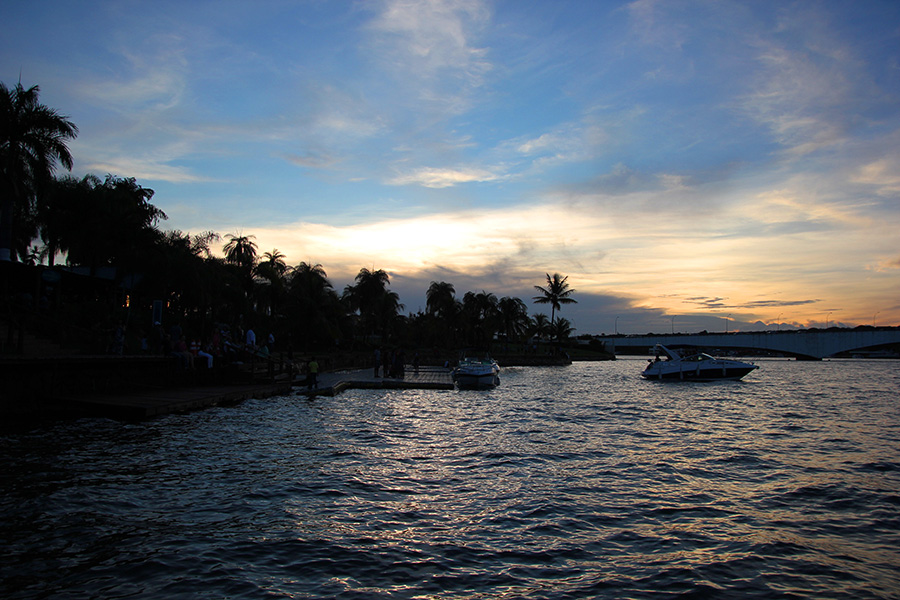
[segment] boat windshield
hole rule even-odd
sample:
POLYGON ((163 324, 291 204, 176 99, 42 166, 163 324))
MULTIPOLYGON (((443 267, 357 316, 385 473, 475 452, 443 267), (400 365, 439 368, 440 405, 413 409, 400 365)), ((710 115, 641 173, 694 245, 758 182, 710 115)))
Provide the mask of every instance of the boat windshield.
POLYGON ((459 362, 472 363, 492 363, 493 361, 489 353, 485 352, 469 351, 464 351, 460 357, 459 362))

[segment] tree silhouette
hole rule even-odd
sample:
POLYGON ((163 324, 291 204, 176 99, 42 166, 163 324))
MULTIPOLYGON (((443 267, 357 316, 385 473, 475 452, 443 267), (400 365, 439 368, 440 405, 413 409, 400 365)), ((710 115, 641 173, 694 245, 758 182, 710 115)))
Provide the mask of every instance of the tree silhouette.
POLYGON ((379 298, 386 293, 386 289, 389 284, 389 275, 382 269, 371 271, 364 267, 359 272, 355 278, 356 283, 346 286, 342 298, 350 310, 358 313, 364 331, 368 334, 374 334, 378 328, 377 319, 379 298))
POLYGON ((567 319, 560 317, 552 324, 550 329, 552 334, 556 339, 557 341, 568 338, 575 330, 570 321, 567 319))
MULTIPOLYGON (((161 235, 156 226, 159 220, 167 218, 163 212, 149 202, 155 192, 137 184, 134 178, 121 178, 108 175, 104 181, 93 175, 88 175, 70 189, 74 194, 66 203, 66 217, 60 240, 67 248, 67 264, 89 266, 92 272, 103 266, 114 266, 124 270, 132 270, 145 262, 147 249, 152 248, 161 235)), ((58 197, 57 202, 65 202, 58 197)))
POLYGON ((482 290, 480 293, 468 292, 463 296, 463 314, 466 321, 466 327, 469 334, 469 339, 474 346, 480 348, 488 345, 496 329, 498 310, 498 301, 495 295, 482 290))
POLYGON ((554 323, 556 311, 561 309, 561 304, 570 304, 578 302, 569 296, 575 292, 574 288, 570 290, 567 282, 568 276, 562 277, 556 272, 552 277, 546 273, 547 283, 547 287, 533 286, 542 294, 533 298, 534 302, 540 304, 551 304, 551 312, 550 325, 554 323))
POLYGON ((287 270, 287 266, 284 260, 286 257, 276 249, 272 251, 263 253, 265 260, 261 261, 258 266, 265 265, 280 276, 284 276, 287 270))
POLYGON ((190 314, 197 321, 193 324, 197 335, 206 336, 211 334, 212 324, 220 312, 227 309, 223 264, 218 260, 204 256, 205 250, 203 245, 198 245, 198 239, 209 239, 209 232, 195 236, 175 230, 164 233, 151 256, 140 288, 154 298, 164 298, 167 303, 167 311, 175 322, 180 322, 190 314))
POLYGON ((39 198, 37 205, 37 211, 39 222, 39 233, 44 245, 41 254, 52 268, 58 253, 67 253, 79 207, 87 206, 87 197, 92 188, 90 179, 86 177, 80 180, 68 175, 61 179, 54 179, 39 198))
POLYGON ((500 299, 497 306, 502 326, 502 331, 506 335, 508 340, 518 340, 527 330, 529 323, 527 311, 527 307, 521 299, 514 297, 505 297, 500 299))
POLYGON ((449 283, 432 281, 426 293, 426 308, 429 314, 442 318, 447 319, 453 315, 456 303, 454 286, 449 283))
POLYGON ((531 318, 530 328, 533 336, 536 336, 540 338, 544 338, 551 334, 551 327, 547 315, 542 313, 538 313, 531 318))
POLYGON ((303 348, 327 346, 340 337, 340 324, 343 316, 338 296, 322 265, 302 262, 289 271, 288 283, 287 312, 292 333, 303 348))
POLYGON ((457 345, 459 319, 461 312, 461 304, 455 297, 455 289, 452 283, 432 281, 426 293, 426 308, 427 314, 422 318, 416 320, 416 324, 427 329, 427 334, 421 332, 431 345, 457 345))
POLYGON ((211 245, 215 242, 217 242, 221 239, 218 233, 211 231, 206 231, 200 234, 197 234, 191 237, 191 252, 206 259, 211 259, 211 245))
POLYGON ((19 82, 12 90, 0 81, 0 260, 13 260, 14 224, 15 215, 24 213, 32 202, 41 185, 51 178, 57 162, 69 171, 73 167, 73 161, 66 142, 76 137, 79 130, 68 118, 39 103, 39 86, 34 86, 26 90, 19 82))
POLYGON ((223 248, 226 262, 240 266, 250 271, 255 264, 257 253, 257 244, 251 240, 256 237, 252 235, 246 236, 234 234, 227 234, 228 241, 223 248))

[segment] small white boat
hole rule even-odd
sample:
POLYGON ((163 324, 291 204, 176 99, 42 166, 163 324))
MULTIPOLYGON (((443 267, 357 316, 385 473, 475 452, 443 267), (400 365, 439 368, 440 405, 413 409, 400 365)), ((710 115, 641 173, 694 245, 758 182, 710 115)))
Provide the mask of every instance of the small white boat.
POLYGON ((648 365, 641 374, 642 378, 657 380, 681 380, 702 381, 725 380, 739 380, 752 371, 758 369, 758 365, 735 360, 716 358, 708 354, 692 349, 674 350, 658 343, 656 347, 656 358, 650 360, 648 365), (661 355, 665 355, 665 359, 661 359, 661 355))
POLYGON ((453 378, 459 389, 488 389, 498 386, 500 381, 499 376, 500 368, 497 362, 488 355, 478 356, 465 353, 461 357, 458 364, 453 371, 453 378))

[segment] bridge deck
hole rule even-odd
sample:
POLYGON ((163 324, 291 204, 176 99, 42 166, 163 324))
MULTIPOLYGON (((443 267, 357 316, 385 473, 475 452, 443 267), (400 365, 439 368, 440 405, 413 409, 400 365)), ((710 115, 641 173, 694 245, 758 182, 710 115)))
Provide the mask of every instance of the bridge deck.
POLYGON ((772 331, 758 332, 740 332, 717 334, 634 335, 601 338, 609 350, 611 345, 613 352, 617 346, 646 346, 648 350, 657 344, 672 345, 688 345, 719 349, 755 349, 781 353, 807 359, 820 359, 840 353, 873 347, 900 344, 900 327, 836 330, 810 331, 806 330, 777 332, 772 331))

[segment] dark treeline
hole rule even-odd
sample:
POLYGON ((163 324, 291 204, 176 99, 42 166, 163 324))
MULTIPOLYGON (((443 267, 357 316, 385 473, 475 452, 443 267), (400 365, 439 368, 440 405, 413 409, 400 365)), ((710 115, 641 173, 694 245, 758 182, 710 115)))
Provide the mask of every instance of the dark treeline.
POLYGON ((73 167, 66 142, 77 135, 77 128, 65 117, 38 103, 38 88, 0 86, 2 209, 0 213, 0 260, 33 265, 35 269, 66 274, 42 278, 39 285, 19 289, 4 275, 4 310, 28 306, 55 318, 59 325, 80 330, 85 336, 126 330, 129 338, 119 351, 142 351, 141 342, 160 320, 164 326, 176 326, 190 338, 205 340, 225 330, 236 339, 251 327, 261 341, 273 333, 276 343, 299 351, 364 349, 377 345, 431 348, 485 347, 497 340, 513 345, 537 338, 563 340, 574 331, 569 320, 554 317, 563 304, 574 302, 565 276, 547 274, 546 286, 536 286, 535 302, 551 304, 551 318, 543 314, 529 315, 525 302, 515 297, 498 297, 486 291, 467 291, 459 298, 452 283, 433 281, 428 289, 426 311, 405 315, 399 295, 391 290, 388 272, 362 268, 352 283, 338 292, 321 264, 288 264, 277 248, 260 254, 254 236, 207 231, 197 234, 159 228, 168 216, 151 203, 154 193, 128 177, 88 175, 80 179, 55 174, 56 166, 73 167))

